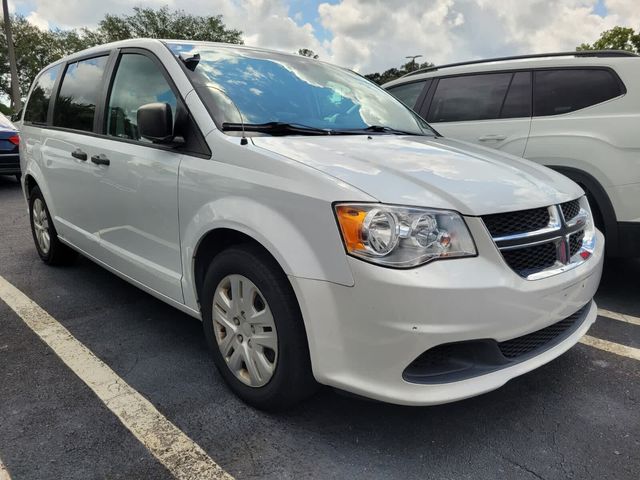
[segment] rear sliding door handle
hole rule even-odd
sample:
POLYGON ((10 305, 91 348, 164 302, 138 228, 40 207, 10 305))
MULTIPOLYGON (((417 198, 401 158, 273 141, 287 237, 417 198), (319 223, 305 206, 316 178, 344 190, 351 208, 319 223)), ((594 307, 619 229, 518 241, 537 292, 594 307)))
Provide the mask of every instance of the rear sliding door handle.
POLYGON ((87 153, 79 149, 75 149, 71 154, 71 156, 82 161, 86 161, 87 159, 87 153))
POLYGON ((506 136, 497 134, 488 134, 490 135, 485 135, 478 138, 478 140, 483 142, 486 141, 502 141, 506 139, 506 136))
POLYGON ((110 161, 105 155, 101 154, 99 155, 95 155, 91 157, 91 160, 94 164, 99 165, 103 165, 107 166, 110 165, 110 161))

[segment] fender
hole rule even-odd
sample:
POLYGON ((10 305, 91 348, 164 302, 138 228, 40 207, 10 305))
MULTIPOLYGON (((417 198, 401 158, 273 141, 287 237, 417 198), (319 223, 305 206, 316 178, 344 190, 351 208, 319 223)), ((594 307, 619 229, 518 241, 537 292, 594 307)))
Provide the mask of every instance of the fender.
POLYGON ((598 180, 590 174, 582 170, 572 167, 551 165, 546 166, 566 176, 581 186, 586 192, 599 211, 604 228, 604 232, 606 237, 606 251, 608 256, 617 256, 619 249, 619 245, 618 224, 615 211, 607 193, 598 180))
POLYGON ((287 275, 333 282, 348 286, 353 286, 354 280, 346 258, 335 220, 328 207, 326 219, 315 218, 304 221, 290 219, 281 211, 248 197, 229 196, 217 199, 202 206, 185 222, 181 212, 181 233, 183 272, 182 286, 186 305, 192 308, 198 309, 194 259, 203 238, 212 231, 223 228, 237 231, 252 238, 264 247, 276 260, 287 275))

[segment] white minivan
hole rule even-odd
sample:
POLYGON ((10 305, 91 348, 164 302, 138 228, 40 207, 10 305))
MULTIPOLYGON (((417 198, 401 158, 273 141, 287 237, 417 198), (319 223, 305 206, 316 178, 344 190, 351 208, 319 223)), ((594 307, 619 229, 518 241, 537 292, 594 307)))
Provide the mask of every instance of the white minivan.
POLYGON ((472 61, 432 67, 416 71, 384 85, 388 91, 419 113, 443 135, 497 149, 549 167, 571 178, 585 190, 593 212, 595 224, 605 235, 607 242, 607 255, 619 257, 640 257, 640 105, 640 57, 632 52, 606 50, 548 53, 472 61))
POLYGON ((45 68, 34 81, 22 119, 21 163, 35 246, 45 264, 69 263, 78 252, 178 309, 200 319, 219 372, 236 394, 259 409, 281 410, 312 394, 320 383, 379 400, 409 405, 430 405, 461 399, 488 391, 555 358, 576 343, 597 317, 593 298, 601 276, 604 242, 593 222, 588 202, 580 186, 550 169, 493 150, 441 137, 393 96, 352 72, 313 59, 255 48, 209 43, 136 39, 100 46, 78 53, 45 68))

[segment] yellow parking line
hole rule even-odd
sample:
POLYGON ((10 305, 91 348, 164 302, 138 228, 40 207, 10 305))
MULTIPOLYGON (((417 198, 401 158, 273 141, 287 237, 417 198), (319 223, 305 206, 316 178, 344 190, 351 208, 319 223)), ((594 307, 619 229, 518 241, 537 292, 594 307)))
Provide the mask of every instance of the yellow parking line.
POLYGON ((6 467, 3 463, 1 459, 0 460, 0 480, 11 480, 11 477, 6 467))
POLYGON ((0 276, 0 297, 57 355, 79 378, 90 387, 99 398, 149 451, 158 460, 178 479, 198 479, 233 480, 233 478, 211 459, 204 450, 160 413, 149 401, 129 385, 79 341, 65 328, 44 310, 20 291, 0 276))
POLYGON ((611 319, 640 326, 640 318, 633 316, 619 313, 603 309, 598 309, 598 315, 611 319))
POLYGON ((640 361, 640 349, 623 345, 613 342, 585 335, 580 341, 582 343, 589 346, 618 355, 634 359, 640 361))

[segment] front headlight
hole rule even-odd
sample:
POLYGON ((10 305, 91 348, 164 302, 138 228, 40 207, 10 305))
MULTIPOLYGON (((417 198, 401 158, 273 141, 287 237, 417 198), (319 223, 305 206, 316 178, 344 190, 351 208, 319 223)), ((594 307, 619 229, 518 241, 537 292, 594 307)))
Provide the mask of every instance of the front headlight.
POLYGON ((412 207, 392 206, 377 204, 356 203, 358 204, 335 204, 335 210, 345 247, 350 255, 381 265, 398 268, 408 268, 423 264, 436 259, 475 256, 476 250, 472 237, 460 215, 452 211, 412 207))

